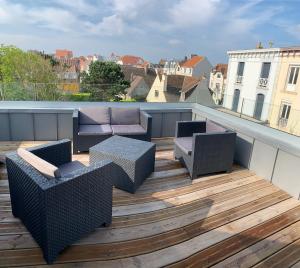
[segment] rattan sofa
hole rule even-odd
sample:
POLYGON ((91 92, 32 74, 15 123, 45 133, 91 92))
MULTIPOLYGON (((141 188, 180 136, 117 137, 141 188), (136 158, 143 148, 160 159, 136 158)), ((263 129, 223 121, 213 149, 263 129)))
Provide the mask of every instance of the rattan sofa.
POLYGON ((100 107, 85 107, 74 111, 73 116, 73 153, 75 154, 81 152, 88 151, 89 148, 106 139, 113 135, 117 135, 147 141, 151 141, 152 117, 148 114, 138 108, 100 107))
POLYGON ((115 168, 115 164, 108 160, 99 162, 87 167, 71 161, 71 140, 63 140, 61 141, 52 143, 29 149, 34 155, 58 167, 62 176, 58 179, 49 179, 44 176, 16 153, 11 153, 7 155, 6 160, 12 209, 13 215, 21 220, 41 248, 45 259, 49 264, 53 262, 61 251, 70 244, 99 227, 110 225, 112 218, 112 185, 115 168))
POLYGON ((185 121, 183 122, 177 122, 176 129, 174 154, 175 158, 185 165, 190 173, 191 179, 194 179, 201 175, 225 171, 230 172, 232 168, 236 136, 236 133, 217 124, 211 121, 185 121))

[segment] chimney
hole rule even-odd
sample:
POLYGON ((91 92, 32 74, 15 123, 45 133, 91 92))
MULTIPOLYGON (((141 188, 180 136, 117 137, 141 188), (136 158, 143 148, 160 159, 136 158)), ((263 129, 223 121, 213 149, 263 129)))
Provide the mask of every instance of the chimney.
POLYGON ((144 72, 146 76, 148 72, 148 64, 145 64, 144 67, 144 72))

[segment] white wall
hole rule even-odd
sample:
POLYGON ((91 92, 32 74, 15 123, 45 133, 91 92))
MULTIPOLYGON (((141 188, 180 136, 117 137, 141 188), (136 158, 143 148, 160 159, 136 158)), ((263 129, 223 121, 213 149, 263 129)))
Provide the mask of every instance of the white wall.
POLYGON ((278 70, 279 62, 279 58, 278 53, 258 53, 255 52, 251 53, 247 53, 239 55, 234 54, 234 55, 229 54, 227 84, 225 92, 225 97, 224 106, 229 109, 232 109, 232 104, 234 92, 235 89, 240 89, 240 99, 239 103, 238 112, 241 112, 242 101, 244 97, 243 114, 253 116, 254 111, 255 107, 256 95, 260 93, 265 95, 264 103, 264 107, 262 113, 261 120, 267 120, 269 115, 269 110, 272 99, 272 95, 275 89, 276 78, 278 70), (261 72, 262 64, 265 62, 271 62, 271 67, 268 82, 267 88, 260 88, 258 84, 261 72), (245 62, 243 80, 241 84, 236 84, 236 77, 238 65, 238 62, 245 62))

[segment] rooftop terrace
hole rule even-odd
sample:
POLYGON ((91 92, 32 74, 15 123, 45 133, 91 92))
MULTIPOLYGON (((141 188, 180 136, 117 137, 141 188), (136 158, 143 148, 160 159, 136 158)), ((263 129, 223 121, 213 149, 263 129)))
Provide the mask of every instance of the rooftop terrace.
MULTIPOLYGON (((59 257, 52 267, 94 267, 158 267, 163 266, 186 267, 251 267, 300 267, 300 203, 299 199, 300 147, 299 138, 213 109, 190 103, 167 104, 127 103, 63 103, 3 102, 0 111, 0 161, 6 153, 20 147, 29 147, 52 140, 72 137, 71 115, 74 108, 83 105, 139 106, 153 116, 152 140, 157 144, 155 171, 138 190, 134 195, 115 189, 113 195, 113 219, 111 227, 99 229, 67 248, 59 257), (176 120, 212 120, 236 131, 238 135, 235 147, 235 163, 232 173, 221 173, 200 177, 191 181, 186 169, 173 159, 173 139, 176 120)), ((40 249, 22 224, 11 214, 10 199, 5 164, 0 164, 0 266, 39 267, 46 265, 40 249)), ((73 159, 88 165, 88 154, 73 155, 73 159)))
MULTIPOLYGON (((52 267, 73 267, 75 263, 80 267, 158 267, 168 265, 175 267, 206 267, 214 265, 218 267, 249 266, 269 267, 273 265, 280 267, 286 267, 296 264, 300 265, 300 202, 254 173, 237 165, 231 174, 216 174, 199 178, 193 181, 189 179, 186 169, 173 159, 172 139, 159 139, 154 141, 159 145, 156 155, 155 171, 134 195, 115 189, 113 195, 113 221, 109 228, 100 228, 65 250, 52 267)), ((0 167, 0 267, 16 266, 23 267, 30 266, 41 267, 46 265, 40 249, 22 224, 11 213, 7 176, 5 166, 0 167)), ((20 144, 16 143, 1 143, 0 148, 1 153, 20 147, 28 147, 34 144, 30 142, 20 144)), ((72 156, 83 163, 88 165, 88 154, 72 156)))

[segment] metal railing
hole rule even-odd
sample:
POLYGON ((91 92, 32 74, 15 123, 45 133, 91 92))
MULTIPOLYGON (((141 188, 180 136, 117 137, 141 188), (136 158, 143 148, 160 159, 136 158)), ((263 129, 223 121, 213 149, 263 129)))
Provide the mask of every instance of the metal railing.
POLYGON ((237 74, 235 83, 238 84, 242 84, 243 78, 243 76, 238 75, 237 74))

